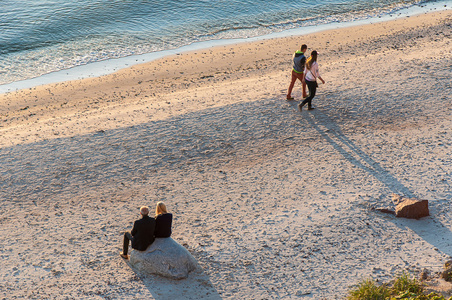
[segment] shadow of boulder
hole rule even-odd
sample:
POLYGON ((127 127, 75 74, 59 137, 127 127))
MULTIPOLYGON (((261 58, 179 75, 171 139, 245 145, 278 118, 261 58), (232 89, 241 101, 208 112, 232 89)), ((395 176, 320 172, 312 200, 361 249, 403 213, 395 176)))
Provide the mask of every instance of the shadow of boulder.
POLYGON ((144 251, 131 250, 130 259, 125 261, 147 288, 154 299, 162 300, 185 299, 193 299, 218 300, 222 298, 210 281, 209 277, 204 272, 190 252, 171 238, 158 238, 144 251))

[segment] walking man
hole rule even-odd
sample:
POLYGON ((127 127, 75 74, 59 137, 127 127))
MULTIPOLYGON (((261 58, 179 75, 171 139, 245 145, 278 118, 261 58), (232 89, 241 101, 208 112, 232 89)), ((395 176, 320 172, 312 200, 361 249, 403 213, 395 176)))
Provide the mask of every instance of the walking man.
POLYGON ((291 81, 288 91, 287 96, 287 100, 294 100, 294 98, 290 95, 292 94, 292 90, 297 79, 301 81, 302 83, 302 97, 305 98, 307 97, 306 88, 306 84, 303 79, 303 75, 305 67, 306 58, 304 54, 305 53, 307 49, 307 45, 303 44, 300 48, 300 50, 298 50, 294 53, 293 58, 293 65, 291 81))

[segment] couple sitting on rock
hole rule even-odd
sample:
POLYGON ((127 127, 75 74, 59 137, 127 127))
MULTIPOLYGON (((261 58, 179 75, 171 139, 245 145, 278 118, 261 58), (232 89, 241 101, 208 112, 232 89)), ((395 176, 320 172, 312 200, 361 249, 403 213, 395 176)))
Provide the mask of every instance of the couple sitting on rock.
POLYGON ((128 259, 128 250, 129 242, 131 240, 132 248, 140 251, 144 251, 153 243, 155 238, 166 238, 171 236, 172 214, 167 212, 166 205, 162 202, 158 202, 156 207, 155 218, 149 216, 149 209, 146 205, 140 208, 140 213, 142 218, 134 222, 133 228, 131 232, 124 232, 123 250, 120 254, 121 257, 128 259))

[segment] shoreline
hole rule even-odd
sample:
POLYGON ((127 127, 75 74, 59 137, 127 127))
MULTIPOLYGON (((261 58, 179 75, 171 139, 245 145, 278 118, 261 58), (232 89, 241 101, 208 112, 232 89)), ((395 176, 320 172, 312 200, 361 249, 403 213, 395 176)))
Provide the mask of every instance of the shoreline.
POLYGON ((74 299, 99 298, 119 299, 140 298, 166 300, 182 294, 188 299, 290 299, 303 297, 313 299, 343 299, 349 287, 361 278, 372 277, 384 283, 403 270, 418 272, 424 268, 437 272, 452 255, 452 160, 452 131, 450 82, 452 10, 446 10, 387 22, 318 32, 314 34, 217 47, 174 55, 119 71, 110 75, 41 86, 0 95, 0 202, 0 231, 6 243, 0 246, 0 298, 17 299, 31 298, 56 299, 69 295, 74 299), (203 269, 203 274, 192 273, 187 280, 174 282, 157 276, 143 276, 130 267, 119 255, 124 230, 130 230, 141 205, 153 206, 163 200, 174 217, 172 238, 189 250, 203 269), (292 53, 306 42, 310 50, 319 50, 320 71, 327 84, 320 85, 314 101, 315 110, 299 112, 296 105, 301 99, 301 85, 296 84, 293 95, 297 101, 285 101, 292 64, 292 53), (430 217, 408 220, 380 213, 373 208, 392 206, 391 193, 429 200, 430 217))
POLYGON ((6 84, 0 85, 0 94, 4 93, 13 92, 22 89, 32 88, 37 86, 96 77, 107 75, 132 66, 153 61, 177 54, 204 50, 215 47, 226 46, 278 38, 307 35, 324 31, 390 21, 421 14, 452 9, 449 2, 444 0, 438 2, 419 5, 414 5, 408 8, 403 8, 394 13, 381 16, 339 23, 333 23, 295 28, 260 36, 248 38, 213 40, 201 42, 197 42, 177 48, 154 52, 101 61, 48 73, 37 77, 13 82, 6 84))

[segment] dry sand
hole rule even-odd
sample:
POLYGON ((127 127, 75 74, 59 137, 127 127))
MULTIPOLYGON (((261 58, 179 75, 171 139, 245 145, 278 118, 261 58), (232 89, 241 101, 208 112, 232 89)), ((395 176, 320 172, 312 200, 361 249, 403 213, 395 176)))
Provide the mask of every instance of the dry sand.
MULTIPOLYGON (((384 281, 404 270, 415 272, 425 268, 439 272, 443 262, 452 255, 451 162, 452 45, 451 36, 452 10, 447 10, 388 22, 328 31, 306 36, 285 38, 214 48, 176 55, 97 78, 38 87, 0 95, 0 196, 2 207, 0 214, 0 299, 331 299, 344 298, 349 287, 365 276, 384 281), (152 206, 159 200, 165 201, 175 217, 172 237, 190 250, 204 270, 182 281, 140 276, 119 256, 122 234, 138 216, 138 206, 145 204, 152 206), (318 51, 321 73, 327 84, 320 86, 313 103, 317 110, 297 112, 296 103, 284 101, 290 77, 292 53, 303 43, 318 51), (415 220, 400 219, 374 211, 372 207, 390 205, 391 192, 430 200, 431 217, 415 220)), ((297 82, 293 96, 300 101, 301 89, 297 82)))

